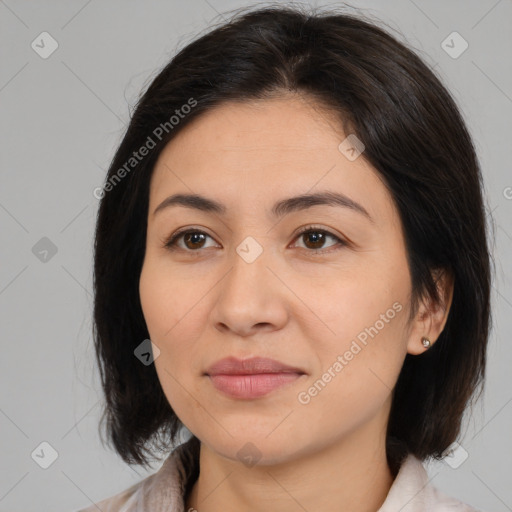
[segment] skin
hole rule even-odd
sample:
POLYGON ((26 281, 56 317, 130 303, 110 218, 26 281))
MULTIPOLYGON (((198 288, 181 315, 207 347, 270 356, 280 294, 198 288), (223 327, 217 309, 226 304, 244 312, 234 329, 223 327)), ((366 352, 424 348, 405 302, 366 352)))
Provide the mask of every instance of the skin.
POLYGON ((351 162, 337 147, 345 138, 341 125, 306 97, 290 93, 252 102, 223 104, 193 121, 168 144, 157 161, 151 183, 145 260, 140 278, 140 299, 151 339, 161 352, 154 362, 165 396, 180 419, 201 442, 200 475, 186 501, 186 510, 210 511, 269 510, 376 511, 383 503, 394 480, 386 459, 385 436, 393 389, 407 353, 419 355, 425 350, 420 340, 424 335, 434 343, 445 325, 451 300, 450 282, 441 278, 439 286, 446 301, 441 305, 422 304, 415 318, 409 322, 411 287, 401 223, 391 196, 376 172, 362 155, 351 162), (251 400, 233 399, 216 390, 204 372, 213 362, 231 355, 243 359, 259 355, 301 368, 307 374, 263 397, 251 400), (279 199, 322 190, 341 192, 364 207, 374 221, 349 208, 321 205, 291 213, 279 220, 270 217, 270 209, 279 199), (298 402, 298 394, 308 390, 349 349, 359 333, 372 326, 397 302, 403 307, 367 343, 307 404, 298 402), (165 198, 175 193, 196 193, 226 204, 226 216, 175 206, 152 213, 165 198), (208 236, 187 243, 182 236, 174 252, 164 247, 165 240, 182 227, 203 231, 208 236), (264 250, 251 264, 242 258, 235 249, 250 235, 264 250), (345 247, 329 235, 316 246, 311 236, 295 234, 311 224, 349 243, 345 247), (249 442, 260 458, 254 466, 246 465, 236 453, 249 442))

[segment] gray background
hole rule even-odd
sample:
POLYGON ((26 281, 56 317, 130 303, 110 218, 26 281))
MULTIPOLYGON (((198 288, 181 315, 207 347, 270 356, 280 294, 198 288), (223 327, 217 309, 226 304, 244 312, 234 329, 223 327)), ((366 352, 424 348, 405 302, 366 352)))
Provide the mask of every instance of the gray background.
MULTIPOLYGON (((0 318, 2 347, 0 401, 0 511, 72 511, 116 493, 158 469, 159 465, 147 472, 126 466, 115 454, 102 448, 97 434, 101 396, 91 337, 92 239, 98 202, 92 191, 102 185, 106 169, 128 122, 129 106, 133 105, 139 92, 174 53, 228 10, 257 3, 222 0, 158 1, 115 1, 81 0, 64 2, 0 0, 0 161, 1 177, 0 200, 0 318), (47 469, 42 469, 30 456, 44 440, 58 452, 58 459, 47 469), (60 46, 45 60, 30 45, 44 31, 48 31, 60 46), (58 252, 45 255, 39 251, 50 246, 47 237, 58 252)), ((493 288, 494 323, 488 355, 488 376, 485 394, 470 417, 460 442, 469 456, 457 469, 443 461, 427 466, 433 483, 443 491, 486 511, 512 511, 512 388, 510 379, 512 310, 511 266, 512 230, 512 176, 510 170, 510 145, 512 110, 511 32, 512 0, 450 1, 391 0, 383 1, 355 1, 351 3, 392 26, 433 66, 457 99, 472 132, 483 169, 488 207, 496 222, 496 278, 493 288), (458 58, 450 57, 440 44, 455 30, 470 44, 458 58)))

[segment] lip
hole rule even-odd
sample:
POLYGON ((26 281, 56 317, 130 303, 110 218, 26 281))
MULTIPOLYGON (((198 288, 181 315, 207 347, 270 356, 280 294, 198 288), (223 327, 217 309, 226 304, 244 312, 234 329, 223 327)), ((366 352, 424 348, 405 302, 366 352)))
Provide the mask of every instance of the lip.
POLYGON ((261 397, 285 385, 295 381, 306 373, 298 367, 293 367, 272 359, 258 357, 242 360, 233 357, 229 357, 220 360, 215 363, 205 372, 216 389, 233 398, 250 399, 261 397))
POLYGON ((247 375, 277 373, 297 373, 304 374, 305 372, 300 368, 290 366, 273 359, 260 357, 254 357, 242 360, 234 357, 228 357, 218 361, 208 368, 205 373, 210 376, 222 374, 225 375, 247 375))

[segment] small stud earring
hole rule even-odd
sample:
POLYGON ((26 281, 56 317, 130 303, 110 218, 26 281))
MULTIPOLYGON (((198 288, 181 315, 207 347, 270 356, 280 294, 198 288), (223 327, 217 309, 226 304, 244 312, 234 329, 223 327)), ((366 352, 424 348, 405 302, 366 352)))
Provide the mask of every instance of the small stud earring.
POLYGON ((430 340, 428 338, 424 337, 422 339, 422 343, 425 348, 430 348, 431 344, 430 340))

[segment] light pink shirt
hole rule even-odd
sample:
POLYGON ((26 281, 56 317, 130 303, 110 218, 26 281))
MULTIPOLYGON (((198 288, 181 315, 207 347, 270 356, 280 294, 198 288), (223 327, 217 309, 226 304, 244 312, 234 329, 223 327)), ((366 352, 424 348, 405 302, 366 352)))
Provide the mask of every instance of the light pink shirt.
MULTIPOLYGON (((190 467, 197 462, 189 449, 190 443, 186 443, 176 448, 169 456, 158 471, 122 492, 77 512, 147 512, 186 512, 184 502, 185 487, 190 475, 190 467)), ((430 484, 427 472, 420 460, 410 454, 403 462, 384 502, 377 512, 482 512, 443 493, 430 484)))

